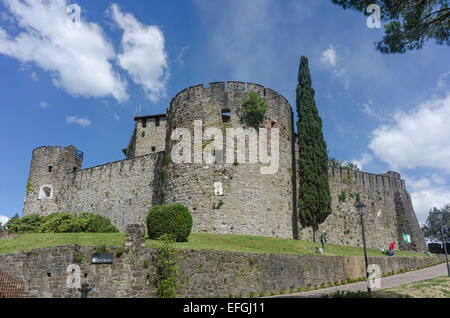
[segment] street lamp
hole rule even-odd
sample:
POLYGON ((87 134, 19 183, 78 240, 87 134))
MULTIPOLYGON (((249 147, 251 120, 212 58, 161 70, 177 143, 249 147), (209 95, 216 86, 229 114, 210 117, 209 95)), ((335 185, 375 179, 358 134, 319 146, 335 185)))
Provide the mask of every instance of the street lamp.
POLYGON ((359 202, 358 203, 356 206, 361 218, 362 234, 364 250, 365 260, 365 266, 367 281, 367 288, 369 293, 371 293, 371 289, 369 283, 368 263, 367 251, 366 249, 365 234, 364 221, 363 217, 365 213, 365 209, 366 207, 363 203, 359 202))
POLYGON ((442 209, 441 212, 441 229, 443 245, 446 258, 446 261, 448 273, 448 277, 450 277, 450 268, 448 260, 448 256, 446 247, 446 243, 444 229, 444 225, 443 221, 444 217, 444 209, 442 209))

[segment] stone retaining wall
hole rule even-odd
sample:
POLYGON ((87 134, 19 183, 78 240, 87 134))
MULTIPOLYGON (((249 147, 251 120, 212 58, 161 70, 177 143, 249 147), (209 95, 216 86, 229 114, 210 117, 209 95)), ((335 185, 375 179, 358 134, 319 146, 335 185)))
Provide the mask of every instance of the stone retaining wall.
MULTIPOLYGON (((264 293, 268 295, 273 291, 294 289, 307 286, 313 287, 333 282, 364 277, 364 258, 360 256, 283 255, 246 253, 223 251, 186 251, 180 252, 178 263, 180 272, 177 293, 181 297, 247 296, 251 293, 255 294, 264 293)), ((80 293, 73 288, 66 288, 69 275, 67 271, 68 265, 77 264, 77 256, 83 256, 80 266, 81 283, 88 282, 94 290, 88 295, 93 298, 114 297, 156 297, 155 289, 156 285, 155 264, 156 253, 154 249, 142 247, 125 248, 125 253, 119 257, 114 256, 114 264, 95 265, 90 263, 91 254, 95 252, 96 247, 82 247, 75 245, 39 249, 0 256, 0 271, 22 281, 25 286, 24 297, 80 297, 80 293)), ((436 257, 378 257, 369 257, 369 263, 379 265, 383 274, 408 269, 432 265, 442 261, 436 257)), ((108 252, 117 254, 119 247, 107 248, 108 252)))

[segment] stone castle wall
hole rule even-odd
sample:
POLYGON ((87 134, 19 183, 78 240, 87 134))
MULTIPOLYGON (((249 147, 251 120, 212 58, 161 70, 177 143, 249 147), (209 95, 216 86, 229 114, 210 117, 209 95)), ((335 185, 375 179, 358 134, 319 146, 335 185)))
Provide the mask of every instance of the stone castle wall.
POLYGON ((62 148, 58 146, 46 146, 34 149, 33 151, 29 177, 26 187, 26 194, 23 212, 23 216, 33 213, 37 213, 41 215, 47 215, 53 213, 60 212, 58 204, 55 199, 60 191, 63 183, 63 179, 70 173, 81 168, 82 158, 77 157, 76 152, 76 147, 71 146, 62 148), (42 187, 47 187, 51 190, 48 197, 43 195, 42 187))
MULTIPOLYGON (((251 293, 255 295, 262 293, 269 295, 273 292, 294 290, 308 286, 312 288, 326 284, 365 277, 363 256, 284 255, 280 254, 263 254, 221 251, 180 251, 180 257, 177 263, 179 270, 177 293, 179 297, 224 297, 235 296, 248 297, 251 293)), ((88 294, 88 298, 141 297, 157 297, 156 290, 157 282, 155 262, 156 258, 156 250, 149 248, 127 248, 125 253, 117 257, 118 247, 108 247, 107 252, 115 254, 113 264, 91 264, 91 255, 95 253, 96 247, 82 247, 75 245, 52 247, 17 253, 0 255, 0 272, 4 272, 24 283, 25 289, 24 298, 79 298, 81 293, 74 288, 67 288, 68 266, 77 263, 80 268, 81 283, 88 282, 93 290, 88 294), (77 258, 80 254, 84 258, 78 263, 77 258)), ((379 264, 382 273, 398 272, 404 269, 414 269, 420 266, 429 266, 442 262, 438 257, 397 257, 377 256, 368 258, 370 264, 379 264)))
MULTIPOLYGON (((411 250, 426 251, 425 243, 409 199, 404 180, 400 179, 400 175, 396 173, 391 173, 379 175, 339 168, 330 168, 329 173, 330 188, 332 199, 332 213, 319 228, 318 235, 325 230, 328 243, 345 245, 362 246, 361 223, 360 216, 355 207, 358 201, 364 202, 366 206, 364 218, 367 247, 388 249, 390 243, 394 242, 396 247, 405 250, 411 250), (411 235, 412 243, 403 243, 402 237, 403 233, 411 235), (400 211, 399 206, 406 206, 405 211, 400 211)), ((311 227, 300 231, 300 239, 312 240, 313 233, 311 227)))
POLYGON ((162 203, 159 191, 161 179, 160 173, 165 153, 156 153, 127 160, 120 161, 83 170, 69 174, 65 178, 57 199, 60 211, 65 211, 73 213, 92 212, 108 217, 120 231, 124 231, 127 224, 144 223, 151 206, 162 203))
MULTIPOLYGON (((176 202, 186 205, 194 216, 193 232, 200 233, 242 234, 288 238, 298 238, 308 240, 313 240, 312 228, 303 229, 297 223, 296 185, 298 181, 295 164, 298 147, 293 128, 294 120, 291 107, 286 99, 275 91, 256 84, 237 82, 215 82, 206 87, 200 85, 183 90, 172 99, 166 115, 157 115, 160 126, 156 125, 156 116, 138 117, 133 135, 126 151, 127 160, 121 161, 83 170, 75 147, 42 147, 34 150, 30 171, 30 175, 23 215, 38 213, 42 215, 58 212, 92 212, 107 216, 122 232, 129 223, 143 223, 150 208, 156 204, 176 202), (248 92, 256 92, 267 101, 268 109, 261 128, 279 128, 279 167, 275 174, 262 174, 260 168, 269 164, 249 163, 248 139, 246 143, 246 163, 196 163, 194 155, 190 164, 176 164, 171 159, 171 150, 178 141, 171 141, 171 134, 177 128, 185 128, 191 132, 191 146, 194 151, 194 120, 203 120, 203 131, 210 127, 217 127, 222 131, 224 139, 223 159, 226 159, 226 128, 247 128, 241 121, 241 101, 248 96, 248 92), (51 185, 53 189, 52 198, 38 199, 42 185, 51 185), (219 181, 224 192, 216 196, 215 185, 219 181), (227 113, 229 120, 224 120, 223 112, 227 113), (52 173, 48 172, 48 166, 53 166, 52 173)), ((387 248, 392 241, 402 249, 427 250, 404 182, 396 172, 380 175, 330 168, 329 173, 333 212, 319 228, 319 232, 326 230, 329 243, 361 246, 361 224, 355 205, 358 198, 367 205, 365 218, 368 247, 387 248), (402 233, 411 235, 412 243, 402 244, 402 233)), ((203 149, 210 141, 200 141, 203 149)))
POLYGON ((131 159, 135 157, 142 156, 147 154, 165 151, 166 141, 167 120, 163 115, 159 117, 151 118, 144 117, 137 119, 136 117, 136 122, 135 129, 131 138, 129 145, 126 150, 126 155, 127 159, 131 159))
MULTIPOLYGON (((165 202, 176 202, 186 205, 194 216, 193 232, 228 233, 292 238, 292 177, 291 139, 293 131, 290 106, 286 99, 274 91, 251 83, 247 84, 240 82, 220 82, 211 84, 207 88, 202 85, 189 88, 181 92, 172 100, 168 113, 168 121, 167 150, 169 154, 176 141, 170 141, 170 133, 177 128, 188 128, 192 136, 191 145, 194 150, 194 120, 203 120, 203 130, 212 127, 217 127, 223 131, 224 143, 223 159, 226 159, 226 128, 247 128, 241 121, 241 101, 247 97, 248 92, 256 92, 267 101, 268 107, 265 120, 261 127, 270 128, 275 125, 280 130, 279 147, 280 151, 279 170, 274 174, 261 174, 260 168, 269 164, 249 163, 248 151, 246 151, 246 164, 218 163, 211 165, 196 163, 192 153, 192 164, 176 164, 169 160, 165 174, 165 202), (223 194, 216 197, 214 183, 222 182, 223 194), (230 122, 223 122, 222 114, 224 110, 229 110, 230 122), (220 202, 224 204, 217 208, 220 202)), ((202 142, 203 149, 207 142, 202 142)))
MULTIPOLYGON (((120 231, 124 231, 127 224, 144 223, 150 207, 161 202, 160 184, 162 180, 160 174, 165 153, 155 153, 131 159, 115 162, 87 169, 61 174, 59 180, 52 180, 55 193, 52 200, 38 200, 35 189, 39 189, 39 184, 47 184, 45 179, 39 178, 40 174, 31 174, 31 182, 36 184, 28 194, 23 215, 27 215, 31 213, 38 213, 42 215, 60 212, 69 212, 73 213, 92 212, 108 217, 120 231)), ((44 169, 50 162, 45 161, 44 166, 38 165, 34 161, 36 169, 44 169)))

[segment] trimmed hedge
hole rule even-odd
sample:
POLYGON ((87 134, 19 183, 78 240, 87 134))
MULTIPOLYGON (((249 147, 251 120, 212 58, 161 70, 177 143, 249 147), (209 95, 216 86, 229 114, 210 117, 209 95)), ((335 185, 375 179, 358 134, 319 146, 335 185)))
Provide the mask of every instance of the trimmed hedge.
POLYGON ((18 233, 78 233, 82 232, 91 233, 110 233, 119 232, 116 227, 112 224, 108 218, 90 213, 82 213, 78 216, 68 213, 54 213, 47 216, 29 215, 22 218, 14 217, 6 225, 7 231, 9 234, 18 233))
POLYGON ((150 239, 158 239, 165 234, 172 236, 177 242, 187 242, 192 226, 193 219, 188 209, 180 204, 174 203, 172 204, 168 204, 152 207, 147 216, 147 230, 150 239))

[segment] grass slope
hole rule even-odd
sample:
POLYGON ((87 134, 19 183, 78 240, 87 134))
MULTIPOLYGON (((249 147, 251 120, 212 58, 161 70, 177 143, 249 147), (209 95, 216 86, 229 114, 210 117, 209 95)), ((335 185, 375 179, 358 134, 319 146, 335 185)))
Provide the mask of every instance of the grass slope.
MULTIPOLYGON (((316 243, 298 240, 238 235, 198 234, 191 234, 187 243, 176 243, 176 247, 182 249, 209 250, 223 250, 243 252, 287 254, 315 254, 317 248, 321 246, 320 243, 316 243)), ((0 254, 12 253, 22 251, 26 251, 38 248, 71 244, 77 244, 83 246, 99 246, 103 245, 112 246, 122 246, 124 242, 124 233, 108 233, 104 234, 84 233, 78 233, 50 234, 46 233, 44 234, 26 234, 14 239, 0 239, 0 254)), ((363 255, 363 249, 359 247, 345 246, 326 244, 326 255, 340 255, 359 256, 363 255)), ((424 256, 424 254, 409 252, 401 252, 397 251, 395 256, 424 256)), ((368 256, 383 256, 380 250, 373 249, 368 249, 368 256)), ((159 245, 159 241, 154 241, 147 239, 146 246, 155 247, 159 245)))
POLYGON ((376 291, 374 297, 379 298, 450 298, 450 277, 446 276, 440 276, 434 278, 416 282, 384 290, 376 291))

